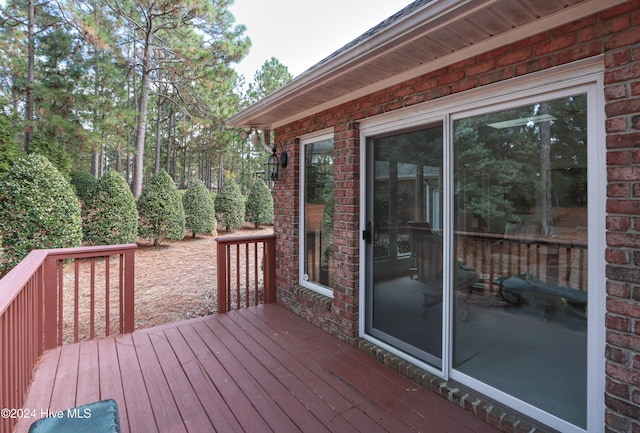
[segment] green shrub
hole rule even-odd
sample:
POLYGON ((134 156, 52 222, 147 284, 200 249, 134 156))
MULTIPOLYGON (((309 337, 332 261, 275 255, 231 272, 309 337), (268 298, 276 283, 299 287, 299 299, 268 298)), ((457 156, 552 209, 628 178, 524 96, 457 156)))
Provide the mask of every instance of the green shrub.
POLYGON ((256 179, 249 194, 246 205, 246 220, 253 223, 257 229, 261 224, 272 224, 274 217, 274 209, 273 198, 269 189, 266 185, 264 181, 260 179, 256 179))
POLYGON ((185 221, 186 229, 192 231, 192 237, 196 237, 196 233, 212 233, 215 226, 215 218, 214 199, 202 181, 198 180, 193 180, 183 197, 183 203, 185 215, 185 221))
POLYGON ((169 175, 163 170, 153 176, 139 198, 137 204, 139 218, 138 233, 142 238, 153 240, 154 245, 158 245, 161 239, 179 240, 184 238, 185 222, 184 209, 180 195, 175 184, 169 175))
POLYGON ((227 179, 218 193, 216 197, 215 204, 216 215, 219 223, 227 232, 240 227, 244 224, 245 210, 244 199, 236 182, 232 179, 227 179))
POLYGON ((89 173, 81 171, 73 171, 70 176, 71 178, 71 184, 75 187, 76 195, 82 200, 86 199, 87 194, 95 184, 98 181, 89 173))
POLYGON ((80 206, 72 187, 49 161, 45 157, 33 154, 17 161, 9 171, 0 180, 0 229, 4 250, 0 260, 0 272, 7 271, 18 263, 33 249, 42 249, 80 246, 82 242, 82 227, 80 206))
POLYGON ((115 171, 109 171, 101 177, 87 193, 82 208, 83 234, 85 243, 89 245, 111 245, 135 242, 137 237, 138 223, 138 216, 135 200, 124 178, 115 171))

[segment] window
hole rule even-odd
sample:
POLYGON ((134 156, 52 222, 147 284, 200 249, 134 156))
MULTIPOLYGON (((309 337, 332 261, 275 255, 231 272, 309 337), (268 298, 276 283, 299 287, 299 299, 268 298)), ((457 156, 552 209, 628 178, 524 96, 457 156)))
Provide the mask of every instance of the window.
POLYGON ((302 205, 301 212, 301 234, 300 238, 301 258, 300 284, 332 297, 333 273, 333 247, 334 195, 333 134, 325 135, 301 140, 303 165, 301 176, 302 205))

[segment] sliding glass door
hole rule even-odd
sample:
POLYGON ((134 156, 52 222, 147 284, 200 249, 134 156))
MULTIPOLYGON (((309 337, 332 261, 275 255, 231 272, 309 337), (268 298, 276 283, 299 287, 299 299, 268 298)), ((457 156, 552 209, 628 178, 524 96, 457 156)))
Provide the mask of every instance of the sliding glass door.
POLYGON ((394 130, 391 126, 366 136, 366 215, 363 233, 365 249, 365 333, 397 353, 419 360, 424 366, 499 400, 544 417, 569 432, 587 428, 589 270, 588 207, 588 94, 563 92, 560 96, 536 99, 525 105, 502 104, 503 109, 488 108, 447 115, 441 123, 394 130))
POLYGON ((368 174, 369 208, 364 236, 367 241, 368 284, 366 329, 368 333, 395 347, 437 367, 442 368, 443 291, 442 205, 443 129, 441 124, 370 139, 368 143, 368 174))

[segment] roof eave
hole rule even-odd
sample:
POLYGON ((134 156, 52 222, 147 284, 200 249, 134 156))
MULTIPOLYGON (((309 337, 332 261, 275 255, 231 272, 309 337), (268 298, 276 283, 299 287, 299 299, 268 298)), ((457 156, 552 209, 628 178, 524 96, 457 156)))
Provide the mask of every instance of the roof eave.
MULTIPOLYGON (((275 122, 261 123, 255 118, 266 111, 268 106, 272 109, 285 103, 290 96, 298 93, 308 87, 316 85, 335 75, 335 71, 346 67, 367 57, 368 53, 392 41, 397 40, 409 32, 415 30, 417 24, 422 26, 456 10, 462 6, 470 4, 473 0, 442 0, 432 2, 427 6, 404 17, 382 32, 373 34, 368 38, 360 42, 351 48, 338 54, 334 53, 328 57, 293 79, 284 86, 226 120, 227 125, 237 127, 255 127, 261 129, 270 129, 275 122)), ((481 2, 474 1, 475 5, 491 0, 485 0, 481 2)))
POLYGON ((328 99, 322 103, 294 113, 284 114, 280 108, 305 91, 314 88, 343 73, 361 62, 383 55, 395 46, 415 34, 417 28, 429 29, 439 25, 444 25, 458 19, 463 19, 468 13, 492 3, 498 0, 471 1, 467 0, 445 0, 432 3, 404 17, 382 31, 374 34, 351 47, 322 61, 276 91, 226 120, 228 126, 241 127, 255 127, 261 129, 273 129, 318 112, 388 87, 394 84, 417 77, 447 65, 467 58, 477 52, 484 52, 508 43, 523 39, 529 36, 590 15, 628 0, 588 0, 553 14, 447 55, 413 69, 378 81, 370 85, 347 92, 340 97, 328 99))

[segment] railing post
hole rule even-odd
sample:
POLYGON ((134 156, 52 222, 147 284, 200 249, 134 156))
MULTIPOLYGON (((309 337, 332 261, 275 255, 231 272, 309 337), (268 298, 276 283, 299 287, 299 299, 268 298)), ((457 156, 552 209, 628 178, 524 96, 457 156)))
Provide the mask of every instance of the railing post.
POLYGON ((276 274, 275 276, 276 263, 275 259, 276 253, 276 238, 271 238, 266 240, 265 239, 264 258, 264 303, 276 303, 276 274))
POLYGON ((58 337, 57 332, 58 328, 57 319, 57 309, 58 296, 56 259, 53 257, 46 257, 44 264, 44 298, 44 349, 48 350, 56 347, 58 343, 58 337))
POLYGON ((227 284, 226 286, 227 278, 227 244, 221 242, 217 242, 217 266, 216 270, 217 274, 217 279, 218 305, 217 309, 218 313, 223 313, 227 312, 227 284))
POLYGON ((128 250, 123 255, 123 264, 125 272, 124 281, 124 310, 122 313, 124 317, 122 333, 130 333, 134 331, 135 327, 135 307, 134 303, 135 293, 135 257, 134 250, 128 250))

